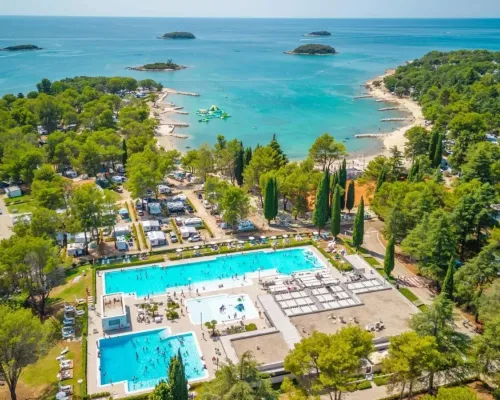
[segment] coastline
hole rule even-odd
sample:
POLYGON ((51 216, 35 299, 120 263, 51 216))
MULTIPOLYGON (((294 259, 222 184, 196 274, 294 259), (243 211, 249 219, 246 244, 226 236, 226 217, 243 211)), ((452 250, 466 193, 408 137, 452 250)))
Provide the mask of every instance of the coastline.
MULTIPOLYGON (((425 126, 424 119, 420 105, 416 102, 408 98, 401 98, 389 92, 383 85, 375 87, 372 82, 381 81, 386 77, 395 73, 395 69, 389 69, 383 74, 368 80, 364 85, 367 95, 362 97, 369 97, 376 101, 385 102, 394 104, 404 112, 408 113, 409 117, 405 124, 391 132, 373 135, 381 146, 371 147, 364 151, 351 152, 346 159, 352 166, 365 167, 371 160, 380 155, 390 157, 390 147, 397 146, 400 151, 404 150, 406 139, 403 134, 409 129, 416 126, 425 126)), ((174 114, 189 114, 171 102, 165 102, 169 95, 178 95, 199 96, 199 94, 179 91, 174 89, 164 88, 156 102, 148 104, 150 108, 150 116, 158 120, 159 124, 156 130, 157 144, 168 150, 177 150, 184 154, 187 150, 182 144, 182 139, 187 139, 189 135, 175 133, 175 127, 189 128, 187 123, 175 121, 174 114)))
POLYGON ((394 74, 396 70, 394 69, 385 70, 385 73, 370 80, 364 84, 368 94, 376 100, 382 100, 386 102, 395 104, 410 114, 411 118, 407 121, 408 123, 391 132, 390 132, 379 138, 383 145, 383 151, 380 153, 366 158, 370 160, 379 155, 389 156, 391 147, 397 146, 400 151, 403 151, 406 141, 404 134, 407 130, 416 126, 425 126, 424 122, 425 120, 420 105, 416 102, 408 98, 401 98, 389 92, 383 84, 378 87, 373 86, 373 82, 378 81, 382 81, 386 77, 394 74))

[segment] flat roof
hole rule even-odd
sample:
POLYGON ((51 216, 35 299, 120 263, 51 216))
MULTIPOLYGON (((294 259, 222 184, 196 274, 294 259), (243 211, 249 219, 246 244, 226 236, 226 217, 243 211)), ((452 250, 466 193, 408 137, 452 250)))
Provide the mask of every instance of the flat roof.
POLYGON ((165 235, 163 231, 150 231, 148 232, 147 233, 148 239, 153 240, 165 240, 165 235))
POLYGON ((268 364, 283 361, 290 350, 283 338, 280 332, 272 332, 272 333, 256 336, 246 337, 239 339, 231 340, 232 345, 238 358, 240 358, 247 351, 251 351, 256 361, 262 364, 268 364))
POLYGON ((102 296, 103 308, 103 318, 110 318, 115 317, 122 316, 126 315, 125 306, 122 293, 118 294, 104 295, 102 296))
POLYGON ((362 300, 364 304, 356 306, 319 312, 305 315, 293 316, 289 319, 293 323, 302 337, 307 337, 315 331, 318 331, 329 334, 333 334, 349 323, 350 319, 355 317, 359 326, 363 329, 368 325, 374 325, 377 321, 382 321, 385 328, 377 332, 373 332, 376 338, 382 338, 397 335, 409 330, 408 322, 411 315, 417 313, 418 309, 409 302, 398 292, 394 289, 358 294, 357 296, 362 300), (338 317, 343 317, 344 323, 340 322, 338 317), (336 316, 336 321, 331 318, 332 316, 336 316))

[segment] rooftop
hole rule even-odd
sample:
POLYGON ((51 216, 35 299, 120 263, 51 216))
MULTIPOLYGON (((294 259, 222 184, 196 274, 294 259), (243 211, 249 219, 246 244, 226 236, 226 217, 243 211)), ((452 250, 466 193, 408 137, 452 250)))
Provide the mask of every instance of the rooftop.
POLYGON ((102 296, 103 306, 103 318, 109 318, 113 317, 122 316, 126 314, 126 312, 123 300, 123 294, 114 294, 110 295, 106 295, 102 296))
POLYGON ((251 351, 257 362, 264 364, 273 363, 283 361, 289 351, 287 344, 284 340, 280 332, 273 332, 268 334, 257 336, 253 336, 230 341, 239 359, 246 351, 251 351))
POLYGON ((151 231, 146 233, 149 240, 165 240, 165 236, 164 232, 160 231, 151 231))

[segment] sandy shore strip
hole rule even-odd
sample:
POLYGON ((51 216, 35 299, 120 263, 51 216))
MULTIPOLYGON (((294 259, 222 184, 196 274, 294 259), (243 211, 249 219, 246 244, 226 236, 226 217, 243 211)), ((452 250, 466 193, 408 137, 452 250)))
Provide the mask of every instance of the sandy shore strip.
MULTIPOLYGON (((383 83, 383 79, 386 77, 394 74, 396 70, 392 69, 387 71, 382 75, 378 76, 366 82, 365 87, 369 95, 371 95, 374 99, 396 104, 397 106, 402 107, 402 111, 407 111, 411 114, 411 118, 409 119, 407 124, 399 128, 392 132, 385 134, 382 139, 384 148, 381 155, 390 156, 389 148, 397 146, 400 151, 403 151, 406 141, 404 134, 408 129, 417 126, 421 126, 425 127, 425 120, 420 105, 416 102, 409 98, 401 98, 389 92, 383 83), (381 84, 378 88, 372 83, 380 80, 381 84)), ((370 158, 374 158, 374 156, 370 156, 370 158)))

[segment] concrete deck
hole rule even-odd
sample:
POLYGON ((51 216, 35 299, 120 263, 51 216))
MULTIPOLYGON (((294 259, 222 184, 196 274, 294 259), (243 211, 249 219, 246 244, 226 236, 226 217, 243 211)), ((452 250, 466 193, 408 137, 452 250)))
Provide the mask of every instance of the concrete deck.
POLYGON ((239 359, 246 351, 250 351, 258 363, 267 364, 283 361, 286 356, 289 352, 289 349, 280 332, 271 332, 265 335, 255 336, 232 340, 231 342, 237 356, 239 359))

